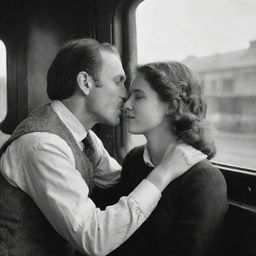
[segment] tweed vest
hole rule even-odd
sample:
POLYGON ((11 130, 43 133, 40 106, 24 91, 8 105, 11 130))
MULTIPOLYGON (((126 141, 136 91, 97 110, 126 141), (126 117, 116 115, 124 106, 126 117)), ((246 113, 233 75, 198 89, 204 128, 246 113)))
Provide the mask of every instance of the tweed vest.
MULTIPOLYGON (((24 192, 18 188, 11 186, 0 174, 0 256, 10 256, 14 255, 25 256, 70 256, 75 254, 74 250, 70 244, 66 241, 55 231, 30 197, 24 192)), ((8 141, 4 144, 0 150, 0 157, 14 140, 25 134, 36 132, 47 132, 56 135, 65 140, 72 151, 75 161, 76 169, 80 172, 82 177, 87 184, 91 193, 93 185, 93 165, 84 153, 82 152, 70 131, 67 128, 54 111, 49 104, 36 108, 23 122, 21 122, 17 127, 8 141)))

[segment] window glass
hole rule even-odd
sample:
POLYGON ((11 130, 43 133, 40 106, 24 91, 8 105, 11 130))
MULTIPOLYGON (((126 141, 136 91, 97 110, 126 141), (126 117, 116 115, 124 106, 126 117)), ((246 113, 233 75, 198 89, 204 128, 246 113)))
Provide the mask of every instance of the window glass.
MULTIPOLYGON (((256 48, 256 0, 250 0, 172 0, 148 0, 142 2, 136 10, 137 42, 137 55, 139 64, 155 61, 177 60, 186 64, 198 74, 207 103, 208 109, 207 117, 213 127, 213 134, 217 147, 218 153, 213 160, 222 163, 256 169, 256 48)), ((131 136, 131 147, 146 142, 141 136, 131 136)))
POLYGON ((7 111, 7 83, 6 62, 6 48, 3 42, 3 41, 0 40, 0 122, 2 122, 6 115, 7 111))

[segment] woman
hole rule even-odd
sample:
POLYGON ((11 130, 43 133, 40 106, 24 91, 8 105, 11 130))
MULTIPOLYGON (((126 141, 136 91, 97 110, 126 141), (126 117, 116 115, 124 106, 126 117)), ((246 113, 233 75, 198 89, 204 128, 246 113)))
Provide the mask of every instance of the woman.
POLYGON ((188 145, 197 149, 206 155, 207 159, 198 162, 186 173, 168 185, 164 191, 161 199, 157 207, 149 218, 135 234, 111 255, 169 255, 174 256, 178 255, 191 256, 210 255, 209 245, 213 245, 213 239, 227 210, 226 184, 224 178, 218 169, 212 166, 208 159, 212 158, 216 152, 215 146, 209 135, 205 119, 206 105, 201 95, 200 85, 188 67, 178 62, 163 62, 144 65, 137 69, 137 75, 130 88, 130 96, 125 105, 129 133, 142 134, 147 138, 147 144, 133 149, 124 160, 122 176, 120 185, 121 195, 129 194, 139 183, 160 161, 166 149, 171 147, 175 148, 179 144, 184 143, 188 145))

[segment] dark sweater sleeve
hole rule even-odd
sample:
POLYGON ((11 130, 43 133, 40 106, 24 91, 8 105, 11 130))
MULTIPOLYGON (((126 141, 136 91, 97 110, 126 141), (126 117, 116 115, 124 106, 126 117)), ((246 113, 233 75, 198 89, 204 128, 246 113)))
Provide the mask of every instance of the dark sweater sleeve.
POLYGON ((117 203, 119 199, 123 196, 126 196, 135 189, 136 186, 141 182, 143 178, 142 175, 138 176, 138 173, 134 172, 133 171, 134 168, 130 165, 132 164, 133 165, 138 162, 138 153, 141 155, 143 151, 143 146, 141 146, 133 149, 128 153, 123 162, 122 167, 121 177, 119 183, 112 187, 111 188, 103 189, 95 186, 92 193, 91 197, 97 207, 101 208, 103 210, 108 206, 117 203))
POLYGON ((177 207, 170 239, 171 248, 168 250, 172 256, 190 256, 213 255, 213 247, 212 247, 216 233, 226 213, 228 206, 226 192, 226 184, 223 176, 219 170, 215 168, 207 161, 204 161, 194 166, 184 177, 177 188, 176 195, 176 203, 177 207))

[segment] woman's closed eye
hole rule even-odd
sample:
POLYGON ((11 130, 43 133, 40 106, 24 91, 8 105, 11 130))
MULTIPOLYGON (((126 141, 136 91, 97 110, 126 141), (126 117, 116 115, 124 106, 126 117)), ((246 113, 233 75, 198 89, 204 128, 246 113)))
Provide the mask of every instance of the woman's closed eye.
POLYGON ((142 92, 135 92, 133 95, 134 99, 137 100, 143 99, 145 96, 142 92))
POLYGON ((139 100, 143 98, 143 96, 137 95, 136 95, 133 97, 137 100, 139 100))

